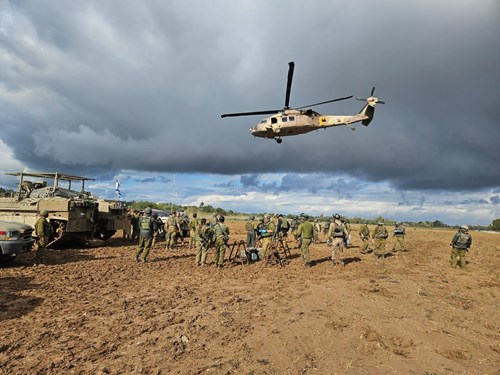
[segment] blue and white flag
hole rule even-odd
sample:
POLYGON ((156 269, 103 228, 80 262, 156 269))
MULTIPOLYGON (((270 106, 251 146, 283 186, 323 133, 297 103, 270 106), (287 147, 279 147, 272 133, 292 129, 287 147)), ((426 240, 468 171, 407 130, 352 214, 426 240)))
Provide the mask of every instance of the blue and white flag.
POLYGON ((121 193, 119 187, 120 189, 120 184, 118 180, 115 180, 116 184, 115 185, 115 191, 118 197, 118 199, 121 199, 122 198, 121 193))

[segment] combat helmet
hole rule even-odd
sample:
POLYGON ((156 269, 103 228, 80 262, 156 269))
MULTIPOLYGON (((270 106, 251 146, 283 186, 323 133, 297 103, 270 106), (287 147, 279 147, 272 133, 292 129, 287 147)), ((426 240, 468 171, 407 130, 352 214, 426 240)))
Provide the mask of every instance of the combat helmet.
POLYGON ((150 207, 146 207, 144 210, 145 213, 149 215, 152 213, 152 209, 150 207))
POLYGON ((460 228, 462 231, 467 232, 469 229, 470 228, 466 225, 462 225, 460 228))
POLYGON ((41 210, 40 212, 40 216, 44 217, 48 217, 49 213, 48 210, 41 210))

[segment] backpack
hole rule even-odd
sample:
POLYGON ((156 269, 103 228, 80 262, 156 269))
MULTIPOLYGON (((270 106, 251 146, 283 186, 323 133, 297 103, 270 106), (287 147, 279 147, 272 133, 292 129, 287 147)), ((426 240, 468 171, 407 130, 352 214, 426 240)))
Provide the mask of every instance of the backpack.
POLYGON ((288 230, 290 226, 288 220, 286 218, 282 218, 281 220, 282 224, 281 225, 281 229, 288 230))

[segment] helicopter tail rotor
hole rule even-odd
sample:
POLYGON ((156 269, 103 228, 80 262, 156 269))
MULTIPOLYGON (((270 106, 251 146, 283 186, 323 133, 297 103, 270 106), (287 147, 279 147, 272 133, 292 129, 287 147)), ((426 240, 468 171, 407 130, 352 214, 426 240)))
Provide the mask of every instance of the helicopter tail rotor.
POLYGON ((369 117, 361 122, 363 125, 368 126, 372 120, 374 115, 375 109, 376 104, 385 104, 385 102, 380 100, 376 97, 372 96, 374 95, 375 87, 372 88, 372 89, 369 97, 365 99, 365 98, 356 97, 356 101, 357 100, 365 101, 367 103, 365 105, 359 113, 359 114, 369 117))

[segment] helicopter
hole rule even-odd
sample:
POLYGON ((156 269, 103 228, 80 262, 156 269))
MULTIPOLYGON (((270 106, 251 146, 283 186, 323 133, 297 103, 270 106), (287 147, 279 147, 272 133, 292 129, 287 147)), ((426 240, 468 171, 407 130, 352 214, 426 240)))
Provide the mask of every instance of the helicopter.
POLYGON ((369 97, 365 99, 356 96, 356 100, 361 100, 367 102, 359 113, 354 115, 323 115, 309 108, 315 106, 350 99, 354 95, 334 99, 299 107, 295 108, 290 108, 289 103, 295 63, 292 60, 289 65, 284 108, 280 109, 259 111, 221 114, 221 118, 230 117, 261 115, 273 115, 265 118, 252 128, 250 128, 250 133, 255 137, 275 139, 278 144, 282 143, 282 137, 304 134, 315 130, 344 125, 346 125, 354 131, 353 123, 360 122, 367 127, 373 118, 376 104, 386 104, 374 96, 375 87, 373 87, 369 97))

